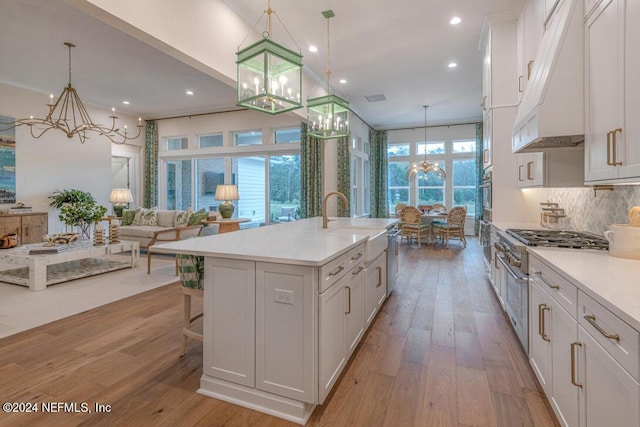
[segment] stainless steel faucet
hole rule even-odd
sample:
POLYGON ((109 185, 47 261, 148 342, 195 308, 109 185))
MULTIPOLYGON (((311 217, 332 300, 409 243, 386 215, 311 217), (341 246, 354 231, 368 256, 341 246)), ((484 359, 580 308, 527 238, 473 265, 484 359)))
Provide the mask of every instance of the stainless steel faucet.
POLYGON ((348 200, 346 196, 342 193, 337 191, 333 191, 328 193, 324 196, 322 203, 322 212, 323 224, 323 228, 328 228, 328 222, 329 220, 327 214, 327 201, 329 197, 329 196, 334 195, 341 197, 346 207, 347 205, 348 207, 348 200))

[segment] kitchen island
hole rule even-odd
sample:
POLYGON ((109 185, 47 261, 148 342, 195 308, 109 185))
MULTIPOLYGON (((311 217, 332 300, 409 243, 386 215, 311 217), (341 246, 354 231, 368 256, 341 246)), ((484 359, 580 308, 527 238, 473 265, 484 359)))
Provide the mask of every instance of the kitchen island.
POLYGON ((386 256, 387 230, 397 223, 395 219, 340 218, 330 221, 327 229, 322 229, 322 217, 302 220, 154 246, 154 252, 191 254, 205 256, 205 281, 203 343, 203 372, 199 393, 303 424, 307 421, 316 406, 323 403, 386 297, 386 256))

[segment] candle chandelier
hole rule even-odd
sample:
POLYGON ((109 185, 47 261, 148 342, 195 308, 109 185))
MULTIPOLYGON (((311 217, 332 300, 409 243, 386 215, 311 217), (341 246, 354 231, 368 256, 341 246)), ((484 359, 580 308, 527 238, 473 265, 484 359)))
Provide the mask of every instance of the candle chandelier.
POLYGON ((422 172, 425 174, 431 171, 435 171, 441 175, 443 179, 446 179, 446 172, 435 163, 430 162, 427 158, 427 111, 428 105, 423 106, 425 113, 424 140, 425 145, 424 150, 425 157, 424 160, 416 164, 413 164, 409 171, 408 178, 410 181, 418 172, 422 172))
MULTIPOLYGON (((113 143, 122 144, 128 140, 137 138, 140 134, 143 126, 139 117, 138 122, 138 132, 134 137, 128 133, 126 124, 122 131, 115 126, 117 117, 113 113, 110 117, 112 122, 110 127, 95 124, 84 106, 76 90, 71 83, 71 48, 76 46, 72 43, 66 41, 64 45, 68 47, 68 71, 69 79, 68 84, 55 102, 53 102, 53 95, 50 95, 49 112, 45 118, 29 118, 16 120, 12 127, 16 127, 24 125, 28 126, 31 134, 34 138, 38 139, 51 129, 57 129, 65 133, 69 139, 77 136, 82 144, 90 137, 86 133, 91 132, 107 138, 113 143)), ((113 107, 112 113, 116 111, 113 107)))
POLYGON ((321 12, 327 21, 327 59, 326 80, 326 89, 327 95, 318 98, 308 99, 307 103, 308 113, 308 124, 309 134, 321 139, 328 139, 344 137, 349 135, 349 103, 341 98, 331 93, 330 82, 331 73, 330 68, 330 31, 329 22, 336 14, 331 10, 321 12))
MULTIPOLYGON (((237 51, 237 105, 251 109, 268 113, 274 115, 302 107, 301 97, 302 83, 302 55, 270 40, 272 34, 271 19, 272 15, 277 15, 268 2, 268 8, 264 12, 258 22, 267 14, 267 29, 262 34, 263 39, 242 50, 237 51)), ((285 26, 285 30, 295 43, 285 26)), ((278 17, 279 22, 284 26, 278 17)))

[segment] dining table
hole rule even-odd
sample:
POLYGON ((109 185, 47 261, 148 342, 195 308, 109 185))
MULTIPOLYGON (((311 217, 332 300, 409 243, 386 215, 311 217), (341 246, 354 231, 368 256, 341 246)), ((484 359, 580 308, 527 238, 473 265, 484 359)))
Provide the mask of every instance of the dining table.
MULTIPOLYGON (((430 211, 421 214, 421 224, 425 224, 432 225, 433 221, 437 221, 446 222, 447 217, 448 213, 445 211, 430 211)), ((427 244, 434 244, 433 232, 431 227, 427 239, 427 244)))

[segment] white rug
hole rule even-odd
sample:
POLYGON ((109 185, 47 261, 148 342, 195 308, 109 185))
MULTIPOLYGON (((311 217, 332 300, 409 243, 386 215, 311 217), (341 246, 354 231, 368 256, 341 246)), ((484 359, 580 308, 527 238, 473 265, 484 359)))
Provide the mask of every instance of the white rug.
POLYGON ((31 292, 27 287, 0 282, 0 338, 14 334, 115 301, 177 281, 174 257, 153 255, 151 274, 146 274, 146 254, 142 254, 136 268, 120 270, 49 286, 44 291, 31 292))

